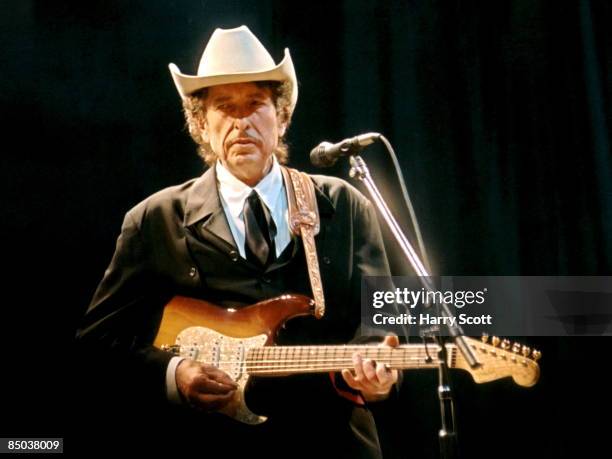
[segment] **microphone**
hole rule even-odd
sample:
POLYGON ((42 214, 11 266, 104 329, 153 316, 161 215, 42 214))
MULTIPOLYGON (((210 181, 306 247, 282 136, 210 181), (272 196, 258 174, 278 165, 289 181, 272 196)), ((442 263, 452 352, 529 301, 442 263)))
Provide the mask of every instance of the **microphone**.
POLYGON ((329 142, 323 142, 311 150, 310 157, 311 163, 316 167, 330 167, 335 164, 339 157, 353 154, 365 147, 371 144, 381 136, 381 134, 372 132, 345 139, 340 142, 333 144, 329 142))

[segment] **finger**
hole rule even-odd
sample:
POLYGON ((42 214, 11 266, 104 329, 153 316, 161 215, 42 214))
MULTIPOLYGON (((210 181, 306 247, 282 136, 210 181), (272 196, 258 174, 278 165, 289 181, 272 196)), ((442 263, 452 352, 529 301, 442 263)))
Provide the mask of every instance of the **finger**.
POLYGON ((364 360, 360 354, 356 353, 353 357, 355 375, 355 380, 358 386, 357 389, 364 391, 371 391, 376 390, 375 381, 371 381, 372 375, 375 379, 375 371, 372 359, 366 359, 364 360))
POLYGON ((387 371, 387 369, 385 365, 380 363, 377 363, 376 368, 376 374, 377 378, 381 385, 387 385, 390 379, 389 371, 387 371))
POLYGON ((382 386, 389 386, 393 384, 397 381, 397 370, 391 370, 388 366, 384 364, 378 363, 376 366, 376 371, 377 377, 379 381, 382 386))
POLYGON ((395 347, 399 346, 399 339, 397 335, 386 335, 382 343, 383 346, 395 347))
POLYGON ((358 353, 354 353, 352 357, 353 364, 354 366, 355 376, 355 380, 360 381, 364 380, 365 376, 363 368, 363 360, 362 356, 358 353))
POLYGON ((195 381, 194 388, 197 392, 201 393, 216 394, 226 394, 235 391, 237 386, 221 383, 215 380, 210 378, 206 375, 200 375, 195 381))
POLYGON ((235 384, 234 380, 224 371, 219 368, 215 367, 211 365, 202 365, 202 371, 208 375, 212 379, 221 383, 226 384, 235 384))
POLYGON ((360 390, 362 388, 361 387, 358 381, 357 382, 355 378, 349 369, 343 369, 341 373, 343 378, 348 385, 352 388, 356 390, 360 390))
POLYGON ((203 368, 207 376, 211 379, 219 383, 235 388, 239 387, 238 386, 227 373, 215 367, 209 366, 211 367, 207 366, 203 368))
POLYGON ((232 400, 234 394, 233 392, 228 394, 223 395, 201 394, 196 394, 193 401, 196 406, 204 410, 208 411, 212 411, 220 409, 226 405, 232 400))
POLYGON ((377 375, 376 366, 377 365, 374 361, 370 359, 365 359, 362 366, 363 367, 363 371, 365 375, 366 380, 365 378, 364 382, 376 385, 380 383, 377 375))

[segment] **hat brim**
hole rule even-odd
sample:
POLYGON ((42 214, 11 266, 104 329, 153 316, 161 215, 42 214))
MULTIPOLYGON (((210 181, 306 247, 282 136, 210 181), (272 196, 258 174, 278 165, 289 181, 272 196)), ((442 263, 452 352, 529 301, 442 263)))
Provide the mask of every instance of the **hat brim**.
POLYGON ((283 59, 277 66, 263 71, 253 72, 241 72, 237 73, 203 76, 188 75, 181 73, 178 67, 173 63, 169 63, 169 68, 176 87, 182 98, 186 97, 201 89, 217 85, 257 81, 289 81, 291 84, 291 111, 293 111, 297 101, 298 92, 296 75, 292 60, 288 49, 285 49, 285 54, 283 59))

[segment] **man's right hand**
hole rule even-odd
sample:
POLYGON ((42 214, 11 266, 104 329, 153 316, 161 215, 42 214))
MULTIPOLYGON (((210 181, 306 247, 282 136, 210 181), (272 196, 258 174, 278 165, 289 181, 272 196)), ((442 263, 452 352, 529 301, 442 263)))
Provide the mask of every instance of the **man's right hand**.
POLYGON ((178 389, 181 394, 188 403, 193 407, 207 412, 219 410, 229 403, 232 399, 238 386, 226 373, 219 369, 210 365, 205 365, 189 359, 184 359, 177 366, 175 375, 178 389))

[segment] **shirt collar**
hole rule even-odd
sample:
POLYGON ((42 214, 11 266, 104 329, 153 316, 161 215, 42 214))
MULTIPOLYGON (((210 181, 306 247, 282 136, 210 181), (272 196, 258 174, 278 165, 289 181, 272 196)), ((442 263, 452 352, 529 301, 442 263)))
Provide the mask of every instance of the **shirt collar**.
POLYGON ((238 179, 225 167, 218 160, 215 165, 218 184, 220 194, 227 205, 229 211, 233 218, 239 218, 243 210, 244 202, 254 188, 264 203, 273 214, 283 190, 283 180, 280 166, 275 156, 273 154, 273 163, 270 172, 258 183, 254 187, 250 187, 238 179))

